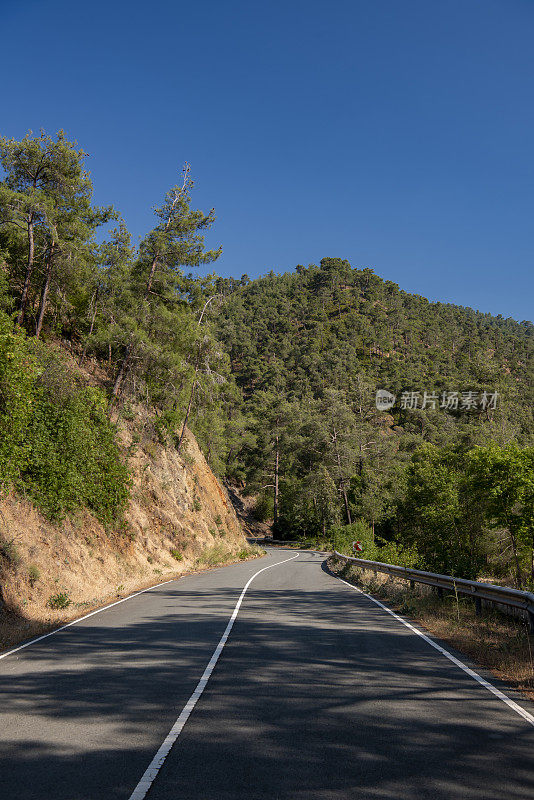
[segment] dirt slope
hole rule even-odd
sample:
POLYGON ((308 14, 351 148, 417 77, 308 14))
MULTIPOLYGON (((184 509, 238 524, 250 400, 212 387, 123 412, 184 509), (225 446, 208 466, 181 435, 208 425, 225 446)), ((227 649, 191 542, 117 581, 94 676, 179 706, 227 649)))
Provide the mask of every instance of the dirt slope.
POLYGON ((82 509, 77 517, 58 525, 50 523, 26 500, 12 493, 0 501, 0 649, 139 589, 188 571, 202 569, 253 555, 227 495, 207 464, 192 434, 188 433, 186 450, 179 456, 174 448, 164 448, 133 425, 123 422, 119 426, 119 437, 132 474, 133 484, 125 524, 120 531, 108 532, 94 518, 82 509))

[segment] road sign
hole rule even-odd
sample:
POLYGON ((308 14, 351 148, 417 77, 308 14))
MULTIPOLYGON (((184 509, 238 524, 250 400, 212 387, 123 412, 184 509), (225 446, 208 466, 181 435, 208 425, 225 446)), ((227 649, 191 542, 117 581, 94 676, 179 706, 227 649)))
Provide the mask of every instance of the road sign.
POLYGON ((363 546, 361 542, 362 541, 354 541, 352 547, 353 551, 355 552, 359 552, 363 551, 363 546))

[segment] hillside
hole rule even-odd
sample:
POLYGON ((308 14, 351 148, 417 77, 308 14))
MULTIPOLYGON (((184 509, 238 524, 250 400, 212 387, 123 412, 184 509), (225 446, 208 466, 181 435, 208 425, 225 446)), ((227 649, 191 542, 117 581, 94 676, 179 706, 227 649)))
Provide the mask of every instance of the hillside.
POLYGON ((59 523, 49 519, 28 500, 13 490, 0 500, 0 649, 139 589, 190 572, 253 556, 255 552, 246 542, 241 525, 225 491, 208 466, 192 434, 188 430, 183 454, 179 455, 174 448, 158 444, 152 435, 150 417, 139 407, 135 422, 119 421, 118 437, 132 480, 129 499, 121 524, 114 529, 105 526, 83 506, 59 523))
POLYGON ((325 257, 319 266, 299 267, 293 272, 278 275, 272 274, 241 284, 220 278, 219 288, 228 295, 220 311, 218 333, 230 353, 233 371, 247 399, 254 391, 276 387, 290 397, 320 396, 326 387, 350 391, 352 382, 358 374, 397 393, 403 390, 506 388, 506 402, 524 408, 522 423, 525 431, 533 432, 532 401, 534 397, 533 379, 534 325, 527 321, 522 323, 448 304, 430 302, 423 297, 405 292, 392 282, 383 280, 370 269, 353 269, 347 261, 325 257))
POLYGON ((217 289, 224 296, 214 313, 216 336, 224 343, 243 400, 230 417, 229 432, 238 434, 228 456, 228 477, 258 494, 257 515, 273 519, 279 536, 326 535, 341 525, 361 524, 347 532, 347 541, 377 534, 389 542, 402 542, 418 549, 419 564, 458 574, 477 573, 491 561, 493 571, 511 569, 510 554, 519 550, 529 573, 532 544, 530 485, 525 461, 521 470, 512 462, 531 457, 534 438, 534 325, 412 296, 368 269, 353 269, 347 261, 326 257, 321 263, 280 275, 271 273, 254 281, 219 279, 217 289), (486 508, 491 481, 498 481, 497 460, 503 457, 511 474, 523 475, 525 485, 503 500, 510 516, 486 508), (392 407, 376 407, 376 391, 382 389, 395 395, 392 407), (514 504, 520 518, 517 535, 509 533, 514 504), (470 507, 470 497, 477 495, 481 518, 470 507), (502 537, 491 531, 500 525, 502 537), (493 563, 501 549, 500 564, 493 563))

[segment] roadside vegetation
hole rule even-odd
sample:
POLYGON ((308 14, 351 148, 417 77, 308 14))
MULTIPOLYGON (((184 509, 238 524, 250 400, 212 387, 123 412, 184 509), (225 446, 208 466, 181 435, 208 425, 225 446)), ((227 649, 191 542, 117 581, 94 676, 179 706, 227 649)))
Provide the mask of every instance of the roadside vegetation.
POLYGON ((82 385, 60 354, 27 337, 5 312, 0 312, 0 485, 6 489, 13 486, 24 496, 29 498, 48 518, 59 521, 82 506, 87 507, 105 525, 114 525, 121 516, 129 496, 129 477, 115 438, 115 428, 107 416, 107 397, 99 389, 82 385))
POLYGON ((253 545, 241 548, 237 553, 226 544, 217 543, 211 547, 204 550, 197 560, 196 565, 199 567, 215 567, 224 565, 233 562, 237 559, 241 561, 259 557, 265 553, 261 548, 253 545))
POLYGON ((353 541, 361 541, 362 558, 413 567, 464 578, 476 579, 482 576, 522 588, 534 587, 533 559, 534 531, 534 448, 511 444, 502 448, 493 443, 485 447, 478 446, 467 450, 460 448, 439 448, 428 443, 417 449, 406 469, 403 495, 395 508, 395 536, 387 539, 373 532, 364 521, 342 526, 333 526, 327 539, 331 548, 350 555, 353 541))

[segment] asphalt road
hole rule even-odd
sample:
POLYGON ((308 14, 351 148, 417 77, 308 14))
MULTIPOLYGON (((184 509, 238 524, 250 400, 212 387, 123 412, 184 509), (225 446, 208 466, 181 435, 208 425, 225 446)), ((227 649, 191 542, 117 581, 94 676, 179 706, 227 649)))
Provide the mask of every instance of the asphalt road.
MULTIPOLYGON (((148 792, 148 800, 344 800, 355 798, 405 799, 531 800, 534 795, 534 727, 427 643, 365 597, 325 572, 320 555, 302 553, 298 558, 260 573, 248 589, 227 643, 203 694, 148 792)), ((188 700, 222 636, 244 585, 258 570, 295 554, 276 549, 263 559, 184 578, 150 590, 0 660, 0 799, 5 800, 127 800, 188 700)), ((522 707, 533 713, 532 705, 523 700, 522 707)))

